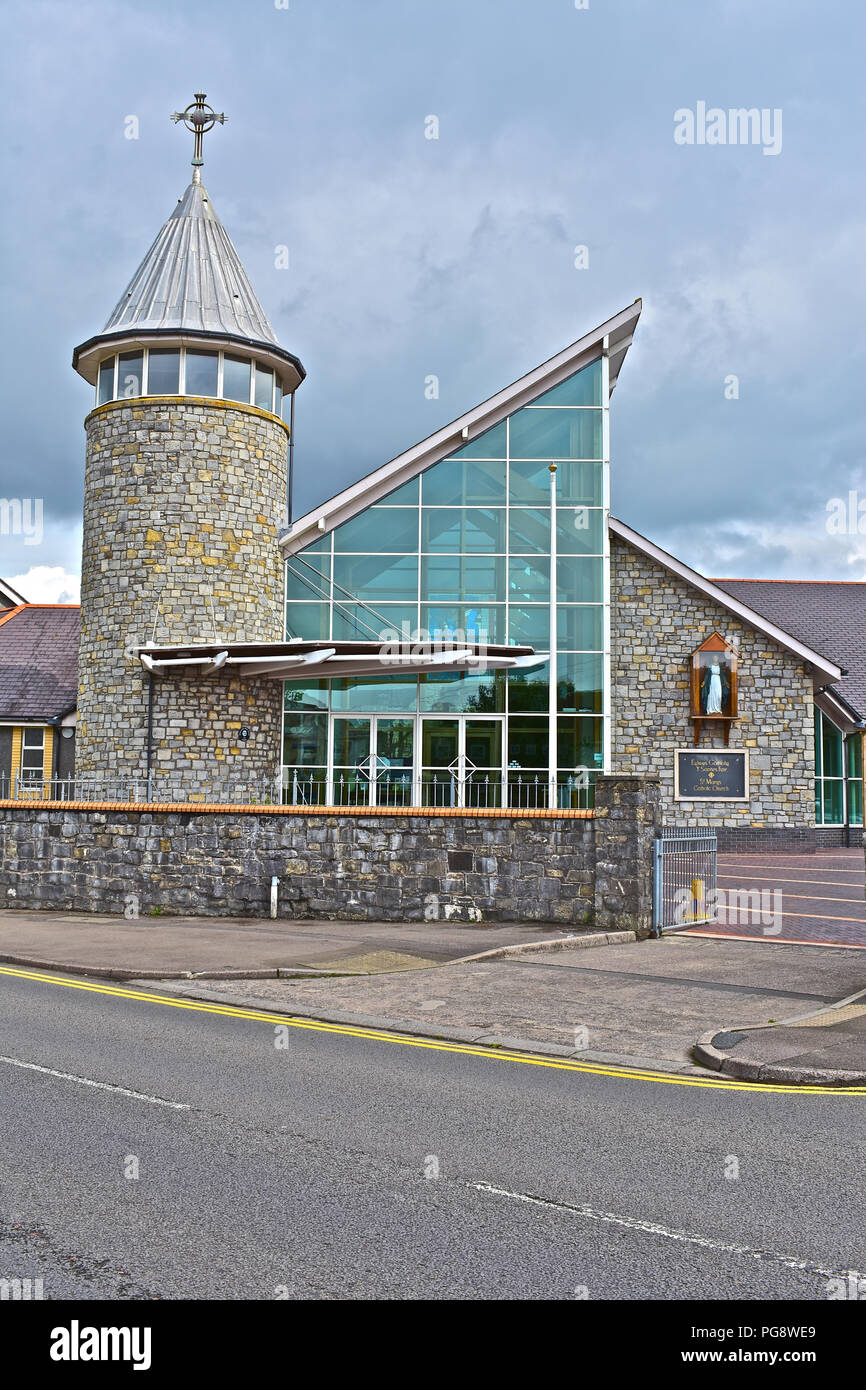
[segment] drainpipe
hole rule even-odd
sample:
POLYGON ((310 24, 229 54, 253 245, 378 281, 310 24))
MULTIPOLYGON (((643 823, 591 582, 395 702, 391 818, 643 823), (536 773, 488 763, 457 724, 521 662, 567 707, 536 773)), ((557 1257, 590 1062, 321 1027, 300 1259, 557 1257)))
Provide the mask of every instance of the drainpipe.
POLYGON ((275 876, 271 878, 270 901, 270 917, 272 920, 277 918, 278 908, 278 900, 279 878, 275 876))
POLYGON ((287 505, 288 523, 291 527, 293 520, 293 467, 295 424, 295 395, 293 391, 290 398, 290 424, 288 468, 288 488, 287 505))

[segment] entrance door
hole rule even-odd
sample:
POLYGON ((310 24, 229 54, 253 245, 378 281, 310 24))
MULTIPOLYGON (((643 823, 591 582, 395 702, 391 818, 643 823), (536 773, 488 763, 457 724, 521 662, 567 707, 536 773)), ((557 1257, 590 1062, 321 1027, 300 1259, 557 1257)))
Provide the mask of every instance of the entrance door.
POLYGON ((412 718, 389 718, 373 716, 353 717, 335 716, 333 739, 333 803, 339 805, 413 805, 414 741, 414 722, 412 718))
POLYGON ((376 718, 375 723, 375 763, 371 768, 371 799, 378 805, 413 805, 414 752, 414 719, 409 718, 376 718))
POLYGON ((333 755, 332 782, 333 794, 329 798, 332 804, 339 805, 370 804, 370 780, 364 769, 369 766, 372 722, 370 718, 335 717, 333 721, 333 755))
POLYGON ((463 721, 464 787, 464 805, 478 807, 493 807, 501 805, 503 734, 503 720, 466 717, 463 721))
POLYGON ((450 719, 421 718, 421 773, 424 804, 450 806, 501 806, 503 732, 503 720, 499 718, 478 718, 471 716, 456 716, 450 719))
POLYGON ((459 791, 461 778, 460 763, 460 720, 455 717, 450 719, 424 718, 421 722, 421 761, 422 801, 424 805, 441 806, 454 806, 463 804, 459 791))

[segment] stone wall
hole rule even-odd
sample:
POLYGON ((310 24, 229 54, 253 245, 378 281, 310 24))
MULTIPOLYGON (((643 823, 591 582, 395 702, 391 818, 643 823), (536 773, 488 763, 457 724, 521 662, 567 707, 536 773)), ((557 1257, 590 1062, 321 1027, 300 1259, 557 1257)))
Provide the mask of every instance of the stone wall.
MULTIPOLYGON (((615 536, 611 536, 612 645, 612 773, 644 771, 660 779, 665 822, 718 828, 721 848, 770 848, 796 842, 803 847, 814 847, 814 760, 812 679, 801 662, 782 647, 748 626, 653 560, 615 536), (731 728, 730 747, 749 749, 751 797, 748 803, 681 801, 674 800, 674 749, 693 747, 693 726, 689 716, 689 656, 716 629, 738 652, 739 716, 731 728)), ((704 726, 700 748, 724 747, 724 738, 704 726)))
MULTIPOLYGON (((277 417, 251 406, 196 398, 151 398, 110 402, 91 412, 87 424, 76 771, 80 773, 143 773, 146 758, 147 678, 138 662, 127 655, 131 644, 214 641, 276 641, 284 638, 283 569, 276 531, 285 515, 287 428, 277 417)), ((252 681, 242 684, 217 678, 206 681, 159 681, 154 726, 154 766, 162 770, 252 779, 272 774, 280 760, 279 683, 252 681), (233 737, 245 722, 252 732, 248 744, 233 737)))
POLYGON ((133 907, 144 918, 156 913, 210 916, 268 916, 272 876, 279 878, 279 917, 375 921, 542 922, 578 927, 591 924, 648 932, 651 924, 652 839, 658 820, 658 786, 651 778, 600 778, 595 813, 374 810, 276 808, 241 811, 192 809, 94 808, 4 804, 0 809, 0 901, 9 908, 94 911, 121 914, 133 907))

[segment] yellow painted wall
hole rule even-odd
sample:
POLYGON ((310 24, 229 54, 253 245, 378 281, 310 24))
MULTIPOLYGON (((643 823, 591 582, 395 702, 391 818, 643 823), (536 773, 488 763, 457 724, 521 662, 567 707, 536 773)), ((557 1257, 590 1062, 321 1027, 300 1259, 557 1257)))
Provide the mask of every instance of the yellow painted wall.
POLYGON ((11 771, 12 782, 14 784, 20 770, 22 741, 23 731, 20 726, 13 729, 12 744, 11 771))

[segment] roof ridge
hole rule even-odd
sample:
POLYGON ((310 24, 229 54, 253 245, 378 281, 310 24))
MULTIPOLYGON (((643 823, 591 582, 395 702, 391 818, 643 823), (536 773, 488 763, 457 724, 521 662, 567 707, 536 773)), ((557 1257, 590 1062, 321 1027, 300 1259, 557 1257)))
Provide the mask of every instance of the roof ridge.
POLYGON ((856 586, 861 585, 866 586, 866 580, 834 580, 791 579, 714 577, 710 581, 717 584, 732 583, 769 583, 798 585, 803 584, 835 584, 856 586))

